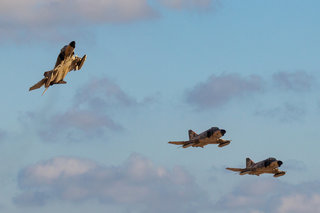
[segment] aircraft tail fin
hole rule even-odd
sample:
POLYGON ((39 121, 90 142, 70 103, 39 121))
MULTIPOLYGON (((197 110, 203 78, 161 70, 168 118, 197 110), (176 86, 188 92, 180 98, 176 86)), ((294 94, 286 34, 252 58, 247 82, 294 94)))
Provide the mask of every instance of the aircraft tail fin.
POLYGON ((191 140, 199 134, 196 134, 193 130, 189 130, 188 132, 189 136, 189 140, 191 140))
POLYGON ((250 158, 246 158, 246 168, 251 167, 254 163, 250 158))

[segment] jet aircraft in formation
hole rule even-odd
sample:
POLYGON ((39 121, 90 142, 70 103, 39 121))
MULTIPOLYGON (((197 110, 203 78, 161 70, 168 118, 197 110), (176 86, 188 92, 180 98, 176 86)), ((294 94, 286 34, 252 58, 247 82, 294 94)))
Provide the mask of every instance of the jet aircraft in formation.
POLYGON ((241 175, 249 174, 250 175, 255 175, 259 176, 260 174, 267 173, 274 174, 274 177, 279 177, 284 175, 287 173, 278 169, 283 163, 282 161, 271 158, 271 157, 267 159, 256 163, 254 163, 250 158, 246 158, 246 168, 226 168, 226 169, 237 172, 241 175))
POLYGON ((81 58, 77 56, 74 55, 75 44, 74 40, 67 45, 62 48, 59 55, 58 56, 54 69, 49 71, 44 72, 44 78, 37 83, 31 87, 30 86, 29 91, 40 88, 44 85, 45 87, 45 91, 41 94, 43 95, 47 89, 51 86, 55 84, 65 84, 67 83, 64 79, 68 73, 69 72, 73 70, 80 70, 84 63, 86 59, 86 55, 85 55, 81 58))
MULTIPOLYGON (((189 141, 171 141, 167 143, 178 145, 182 145, 180 147, 187 148, 191 146, 194 147, 203 147, 209 144, 220 144, 217 146, 222 147, 230 144, 231 140, 224 140, 220 138, 225 135, 226 131, 217 127, 213 127, 197 135, 193 130, 189 130, 189 141)), ((251 175, 255 175, 259 176, 261 174, 265 173, 269 173, 274 174, 274 177, 278 177, 282 176, 287 173, 278 169, 283 163, 283 162, 274 158, 269 158, 265 160, 255 163, 248 157, 246 160, 246 168, 226 168, 226 169, 240 173, 240 175, 250 174, 251 175)))
POLYGON ((217 146, 222 147, 228 145, 232 141, 228 140, 224 140, 220 138, 227 132, 223 129, 219 129, 218 127, 213 127, 197 135, 194 131, 190 130, 189 131, 189 140, 187 141, 171 141, 167 143, 178 145, 180 145, 184 148, 187 148, 191 146, 194 147, 203 147, 209 144, 220 144, 217 146))
MULTIPOLYGON (((65 84, 67 83, 64 79, 68 73, 73 70, 80 70, 82 67, 86 59, 86 54, 81 58, 74 55, 75 41, 72 41, 67 45, 62 48, 56 62, 54 69, 44 73, 44 78, 30 88, 29 91, 40 88, 44 85, 45 89, 43 93, 51 86, 55 84, 65 84)), ((197 134, 191 130, 188 131, 189 135, 189 141, 173 141, 167 142, 171 144, 180 145, 184 148, 193 147, 203 147, 209 144, 218 144, 218 147, 223 147, 230 144, 231 140, 225 140, 220 138, 225 135, 226 131, 217 127, 213 127, 199 134, 197 134)), ((274 158, 269 158, 260 162, 254 163, 251 159, 247 158, 246 161, 246 168, 226 168, 226 169, 237 172, 241 175, 249 174, 258 176, 264 173, 269 173, 274 174, 274 177, 278 177, 287 173, 278 169, 283 163, 283 162, 274 158)))

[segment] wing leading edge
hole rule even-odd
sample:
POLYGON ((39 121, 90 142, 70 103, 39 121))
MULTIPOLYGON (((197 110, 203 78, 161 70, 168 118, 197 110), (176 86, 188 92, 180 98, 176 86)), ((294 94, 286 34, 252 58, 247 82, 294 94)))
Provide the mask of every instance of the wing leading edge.
POLYGON ((171 141, 167 143, 178 145, 183 145, 187 143, 189 141, 171 141))
POLYGON ((225 169, 230 170, 236 172, 241 172, 248 171, 246 169, 236 168, 227 168, 225 169))
POLYGON ((187 148, 191 146, 195 145, 199 142, 196 140, 193 140, 189 141, 171 141, 167 143, 178 145, 182 145, 182 148, 187 148))

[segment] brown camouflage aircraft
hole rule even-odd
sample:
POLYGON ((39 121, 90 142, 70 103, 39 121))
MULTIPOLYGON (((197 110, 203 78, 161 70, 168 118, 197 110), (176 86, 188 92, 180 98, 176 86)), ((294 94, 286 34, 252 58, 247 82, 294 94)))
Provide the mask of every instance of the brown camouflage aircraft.
POLYGON ((226 140, 220 139, 226 132, 227 131, 223 129, 219 129, 218 127, 213 127, 205 131, 200 134, 196 134, 193 130, 189 130, 189 140, 187 141, 171 141, 167 143, 178 145, 183 145, 180 147, 186 148, 191 146, 194 147, 200 147, 205 148, 203 147, 209 144, 220 144, 217 146, 222 147, 227 145, 231 142, 230 140, 226 140))
POLYGON ((56 62, 55 66, 53 70, 47 71, 44 74, 44 78, 40 81, 31 87, 30 86, 29 91, 40 88, 44 85, 45 87, 45 91, 41 94, 43 95, 47 89, 51 86, 55 84, 66 84, 67 82, 63 80, 68 73, 69 72, 73 70, 80 70, 84 63, 86 59, 86 55, 85 55, 81 58, 77 56, 74 55, 75 44, 74 40, 67 45, 62 48, 56 62))
POLYGON ((237 172, 241 175, 249 174, 250 175, 255 175, 259 176, 261 174, 265 173, 269 173, 274 174, 274 177, 279 177, 284 175, 287 173, 284 171, 282 171, 278 169, 283 163, 283 162, 274 158, 269 158, 265 160, 255 163, 249 158, 246 158, 246 168, 226 168, 226 169, 237 172))

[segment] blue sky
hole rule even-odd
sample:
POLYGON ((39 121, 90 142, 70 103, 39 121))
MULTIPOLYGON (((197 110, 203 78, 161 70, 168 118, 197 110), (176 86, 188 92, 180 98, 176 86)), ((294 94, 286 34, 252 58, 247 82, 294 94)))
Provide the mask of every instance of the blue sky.
POLYGON ((320 211, 320 191, 318 153, 320 99, 318 94, 319 88, 319 43, 320 39, 318 1, 276 0, 265 1, 205 0, 75 0, 63 1, 59 0, 39 1, 5 0, 0 2, 0 56, 2 80, 1 86, 0 159, 3 163, 0 169, 0 180, 2 187, 0 194, 0 210, 7 213, 36 212, 117 212, 121 213, 148 212, 248 212, 255 213, 268 212, 283 213, 320 211), (31 92, 27 89, 41 78, 43 72, 52 69, 60 49, 72 40, 77 42, 75 53, 80 56, 87 54, 88 58, 81 71, 69 73, 66 78, 67 84, 52 87, 41 97, 42 89, 31 92), (214 125, 228 130, 224 138, 233 140, 230 145, 222 148, 213 145, 202 148, 179 149, 166 143, 171 140, 186 140, 188 128, 200 133, 214 125), (282 169, 288 171, 286 175, 276 179, 269 175, 257 176, 240 176, 225 170, 225 167, 244 167, 246 157, 259 161, 272 156, 283 161, 282 169))

